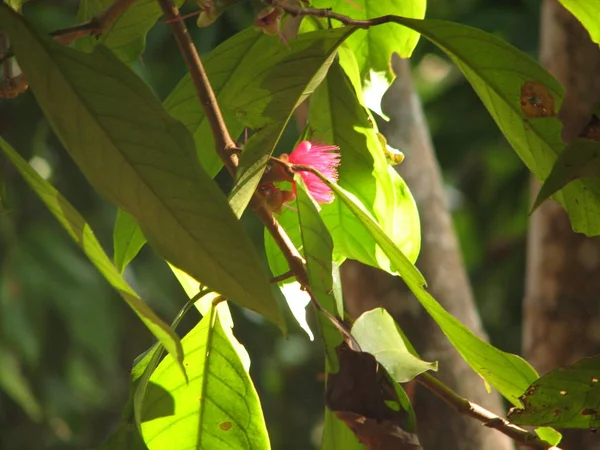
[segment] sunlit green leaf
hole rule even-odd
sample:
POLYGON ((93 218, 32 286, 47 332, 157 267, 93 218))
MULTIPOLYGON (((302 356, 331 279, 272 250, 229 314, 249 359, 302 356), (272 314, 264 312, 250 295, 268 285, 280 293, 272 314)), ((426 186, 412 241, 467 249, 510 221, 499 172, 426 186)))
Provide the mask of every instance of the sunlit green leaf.
POLYGON ((114 261, 118 270, 122 273, 127 265, 136 257, 138 253, 145 244, 146 240, 139 226, 133 217, 121 210, 118 210, 113 232, 114 261))
POLYGON ((398 332, 393 318, 381 307, 362 314, 354 323, 352 327, 352 335, 356 339, 362 350, 373 355, 379 363, 383 365, 395 381, 402 383, 408 382, 423 372, 430 370, 437 371, 437 362, 433 363, 426 362, 413 355, 407 348, 398 332))
POLYGON ((179 338, 172 331, 143 301, 125 281, 102 249, 89 226, 81 216, 66 199, 47 182, 40 177, 4 140, 0 138, 0 146, 4 153, 73 239, 80 247, 109 283, 115 288, 148 328, 158 339, 169 353, 181 364, 183 356, 179 338))
MULTIPOLYGON (((496 36, 468 26, 444 21, 399 19, 399 22, 417 31, 438 46, 451 58, 468 79, 504 135, 522 160, 541 182, 547 178, 559 153, 563 150, 564 144, 561 139, 561 123, 554 115, 560 108, 564 95, 564 88, 536 62, 527 55, 496 36), (542 97, 546 97, 548 105, 544 105, 541 117, 523 112, 528 103, 537 103, 542 97), (523 95, 523 90, 527 83, 541 92, 531 95, 523 95)), ((600 235, 600 182, 595 180, 577 180, 554 197, 567 209, 574 230, 589 235, 600 235)))
POLYGON ((48 121, 75 161, 91 183, 104 197, 134 217, 148 240, 157 251, 168 260, 240 305, 250 308, 281 325, 280 313, 254 245, 232 212, 223 193, 197 163, 191 137, 182 125, 167 114, 147 86, 132 72, 102 46, 96 47, 93 53, 87 54, 62 46, 37 31, 23 19, 1 6, 0 23, 10 36, 17 58, 48 121))
MULTIPOLYGON (((418 33, 388 23, 383 25, 372 27, 366 30, 360 30, 347 41, 347 45, 356 56, 363 77, 371 70, 384 73, 390 82, 394 78, 390 63, 392 54, 397 53, 404 57, 409 57, 417 44, 419 37, 418 33)), ((348 16, 353 19, 364 20, 391 14, 412 18, 420 19, 425 16, 426 0, 413 0, 409 1, 401 0, 370 1, 366 0, 312 0, 311 4, 318 8, 331 8, 334 12, 348 16)), ((332 21, 333 26, 338 26, 340 22, 332 21)))
POLYGON ((600 23, 598 19, 600 16, 600 3, 595 0, 559 0, 561 4, 575 16, 589 32, 592 39, 595 43, 600 44, 600 23))
MULTIPOLYGON (((310 107, 309 126, 314 132, 315 139, 340 146, 341 162, 339 169, 339 185, 356 195, 393 241, 411 261, 416 260, 420 247, 420 225, 416 205, 406 185, 397 173, 388 164, 372 118, 356 96, 360 94, 360 83, 356 66, 352 64, 352 55, 340 49, 340 58, 346 61, 345 72, 337 63, 332 66, 326 79, 311 98, 310 107)), ((323 206, 322 216, 334 240, 336 254, 393 272, 388 257, 378 249, 374 240, 343 202, 337 199, 331 204, 323 206)))
MULTIPOLYGON (((334 317, 339 316, 337 304, 333 291, 332 259, 333 241, 318 211, 318 207, 308 193, 305 185, 300 176, 296 174, 297 198, 296 206, 302 241, 302 250, 305 258, 308 277, 312 293, 323 308, 334 317)), ((338 368, 337 356, 335 349, 342 341, 341 334, 326 316, 322 312, 317 312, 318 325, 325 348, 329 372, 337 372, 338 368)))
POLYGON ((477 337, 467 328, 444 309, 425 289, 425 281, 418 270, 394 244, 355 196, 337 185, 331 182, 321 175, 321 179, 332 188, 338 198, 346 204, 351 212, 357 216, 365 228, 373 237, 381 248, 388 256, 391 262, 412 292, 440 327, 444 333, 469 365, 504 396, 515 405, 520 405, 519 397, 531 382, 538 378, 535 370, 524 360, 518 356, 503 352, 477 337))
POLYGON ((514 408, 509 412, 509 417, 512 422, 523 425, 541 425, 562 428, 586 428, 595 430, 600 427, 600 356, 583 359, 569 366, 553 370, 532 383, 522 397, 523 408, 514 408))
MULTIPOLYGON (((111 50, 120 60, 129 65, 141 56, 144 51, 146 43, 146 35, 162 15, 162 11, 158 2, 154 0, 137 0, 113 22, 111 26, 98 37, 94 36, 84 37, 76 41, 76 47, 82 50, 91 51, 97 44, 102 44, 111 50)), ((82 0, 78 12, 78 19, 83 22, 101 14, 114 3, 114 0, 82 0)), ((179 7, 184 0, 175 0, 174 3, 179 7)))
POLYGON ((562 439, 562 434, 554 429, 549 427, 537 427, 534 431, 540 438, 545 441, 554 446, 558 445, 562 439))
POLYGON ((578 179, 585 178, 589 178, 600 180, 600 142, 586 139, 577 139, 568 145, 558 157, 548 177, 543 184, 531 210, 535 210, 539 205, 568 184, 578 179))
POLYGON ((23 4, 27 2, 29 0, 7 0, 6 3, 10 6, 17 11, 21 11, 20 10, 23 4))
POLYGON ((199 324, 182 339, 185 355, 184 361, 189 377, 189 384, 185 384, 176 374, 172 358, 168 356, 161 362, 151 377, 144 400, 141 418, 141 429, 144 440, 150 450, 172 448, 199 448, 209 450, 219 450, 224 448, 257 450, 270 448, 266 429, 258 397, 250 379, 237 354, 224 333, 217 315, 212 313, 205 316, 199 324))

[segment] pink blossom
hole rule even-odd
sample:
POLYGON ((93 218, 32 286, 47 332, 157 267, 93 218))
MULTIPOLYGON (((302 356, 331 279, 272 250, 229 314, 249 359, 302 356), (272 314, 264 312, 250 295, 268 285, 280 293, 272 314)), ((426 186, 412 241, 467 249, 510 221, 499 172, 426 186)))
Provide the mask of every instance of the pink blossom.
MULTIPOLYGON (((336 182, 338 178, 337 168, 340 162, 339 147, 332 145, 327 145, 306 140, 299 143, 295 149, 287 156, 290 163, 295 164, 312 166, 327 178, 332 181, 336 182)), ((313 173, 304 171, 299 172, 309 191, 318 203, 330 203, 334 200, 334 195, 330 188, 313 173)))

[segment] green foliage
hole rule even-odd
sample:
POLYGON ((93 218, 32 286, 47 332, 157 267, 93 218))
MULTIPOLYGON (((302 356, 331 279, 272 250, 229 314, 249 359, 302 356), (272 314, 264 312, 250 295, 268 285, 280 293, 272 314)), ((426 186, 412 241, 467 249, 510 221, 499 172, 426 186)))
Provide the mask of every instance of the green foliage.
POLYGON ((17 169, 40 198, 73 239, 80 247, 105 278, 119 293, 166 349, 179 363, 180 370, 184 370, 182 364, 183 354, 180 341, 176 334, 152 311, 126 282, 106 255, 89 226, 81 216, 64 197, 34 171, 4 140, 0 138, 0 146, 5 155, 17 169))
POLYGON ((561 4, 575 16, 589 32, 591 37, 594 42, 600 45, 600 25, 597 18, 600 17, 600 4, 594 0, 559 0, 561 4))
POLYGON ((207 450, 224 448, 247 449, 270 449, 269 442, 258 398, 248 374, 223 330, 214 308, 205 316, 195 328, 182 339, 185 356, 184 361, 189 377, 189 384, 184 383, 177 375, 174 361, 168 356, 160 363, 152 375, 145 395, 141 413, 141 432, 148 449, 181 448, 202 448, 207 450))
MULTIPOLYGON (((131 372, 130 393, 118 431, 101 446, 102 450, 185 448, 269 449, 271 445, 257 392, 249 375, 249 354, 232 333, 233 319, 224 297, 283 326, 283 319, 251 236, 261 234, 247 217, 240 221, 278 145, 289 153, 295 130, 287 124, 298 107, 309 99, 303 139, 340 146, 339 183, 321 178, 336 194, 332 204, 317 205, 299 173, 293 179, 296 201, 285 205, 277 219, 305 260, 308 286, 291 285, 297 292, 318 302, 316 321, 325 350, 326 376, 340 373, 336 349, 347 332, 384 367, 382 374, 396 392, 385 406, 402 413, 402 432, 415 433, 414 411, 401 385, 438 365, 420 360, 407 338, 386 311, 380 308, 362 314, 350 327, 339 276, 339 264, 349 257, 400 276, 473 370, 518 408, 511 416, 522 424, 598 428, 597 358, 540 377, 523 359, 484 343, 440 305, 427 291, 425 279, 415 266, 421 241, 418 210, 408 187, 387 161, 385 140, 379 135, 367 89, 379 78, 387 86, 393 79, 389 61, 394 52, 410 57, 421 34, 445 52, 462 71, 524 164, 541 180, 546 180, 537 204, 562 189, 556 197, 566 208, 576 231, 600 235, 597 142, 579 140, 564 148, 556 115, 564 96, 563 88, 533 60, 498 37, 464 25, 440 20, 424 20, 425 1, 315 0, 311 3, 360 20, 387 14, 398 15, 392 22, 360 30, 334 22, 331 30, 323 19, 305 20, 298 38, 286 39, 248 28, 225 40, 202 59, 229 132, 234 139, 247 130, 251 138, 242 147, 233 187, 227 196, 218 177, 223 165, 215 150, 215 135, 188 73, 161 105, 150 89, 129 67, 143 55, 147 37, 162 13, 156 0, 137 0, 100 35, 77 39, 75 49, 61 46, 6 6, 0 5, 0 23, 47 121, 96 192, 119 208, 113 230, 114 264, 110 261, 82 215, 44 178, 2 139, 1 149, 94 265, 160 341, 138 359, 131 372), (126 282, 121 274, 147 240, 168 264, 190 299, 169 328, 126 282), (204 316, 180 341, 174 330, 192 305, 204 316)), ((0 386, 36 421, 45 413, 10 344, 0 346, 0 386)), ((365 448, 342 420, 326 409, 321 449, 361 450, 365 448)), ((249 2, 223 0, 199 17, 202 26, 222 15, 228 21, 249 2)), ((283 275, 290 267, 271 235, 266 232, 264 250, 273 275, 283 275)), ((103 13, 113 0, 81 0, 77 17, 83 22, 103 13)), ((591 3, 566 2, 598 42, 591 3)), ((260 391, 275 392, 285 369, 264 370, 264 365, 255 372, 264 379, 260 391)), ((85 334, 86 318, 64 306, 82 340, 94 340, 85 334)), ((298 321, 310 333, 305 307, 286 299, 298 321)), ((268 348, 265 327, 256 327, 248 344, 268 348)), ((558 443, 561 434, 543 426, 535 431, 547 442, 558 443)), ((292 351, 287 357, 300 368, 299 356, 292 351)), ((264 320, 244 311, 243 315, 261 324, 264 320)), ((19 8, 25 2, 12 0, 9 5, 19 8)))
POLYGON ((133 217, 122 210, 118 210, 113 233, 114 260, 116 268, 122 273, 127 265, 132 261, 145 244, 146 240, 139 226, 133 217))
POLYGON ((0 22, 10 37, 21 65, 40 104, 54 130, 92 185, 108 199, 136 219, 147 239, 165 258, 236 302, 262 314, 281 325, 280 313, 252 243, 229 207, 223 194, 196 162, 193 156, 193 143, 185 128, 166 113, 145 84, 103 47, 97 47, 91 55, 60 46, 4 7, 0 22), (229 239, 236 234, 236 240, 229 239))
POLYGON ((583 359, 567 367, 556 369, 543 376, 531 384, 521 398, 524 408, 513 408, 509 414, 510 420, 517 424, 526 425, 545 425, 562 428, 586 428, 594 430, 600 428, 600 389, 598 385, 600 378, 600 356, 583 359))
POLYGON ((394 319, 381 307, 362 314, 352 326, 352 335, 356 339, 362 350, 372 354, 387 371, 394 380, 400 383, 406 383, 422 373, 429 370, 437 371, 437 362, 431 363, 423 361, 412 354, 406 346, 398 331, 394 319))

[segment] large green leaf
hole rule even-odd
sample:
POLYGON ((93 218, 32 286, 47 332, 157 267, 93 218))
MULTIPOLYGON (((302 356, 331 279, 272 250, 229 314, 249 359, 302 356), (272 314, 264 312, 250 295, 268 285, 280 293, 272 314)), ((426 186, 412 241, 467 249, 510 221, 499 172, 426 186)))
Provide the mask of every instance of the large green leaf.
MULTIPOLYGON (((162 15, 162 11, 158 2, 154 0, 137 0, 120 16, 113 22, 111 26, 98 37, 90 36, 79 39, 76 43, 77 48, 90 52, 97 44, 102 44, 110 49, 120 60, 129 65, 141 56, 145 48, 147 34, 162 15)), ((78 19, 83 22, 89 20, 105 11, 109 6, 113 4, 115 0, 82 0, 78 12, 78 19)), ((184 0, 175 0, 174 3, 179 7, 184 0)))
POLYGON ((54 130, 84 174, 103 196, 135 218, 149 242, 169 261, 231 300, 264 315, 277 323, 281 322, 280 313, 253 243, 231 210, 224 195, 197 163, 191 137, 181 124, 167 114, 146 85, 111 53, 100 45, 90 55, 60 46, 47 36, 37 31, 22 18, 1 6, 0 23, 9 35, 19 62, 43 111, 54 130))
MULTIPOLYGON (((390 83, 394 77, 390 63, 392 54, 396 52, 402 57, 409 58, 417 44, 419 37, 418 33, 398 27, 391 23, 386 24, 359 31, 347 41, 347 45, 356 56, 362 76, 368 75, 370 71, 383 72, 390 83)), ((330 8, 335 12, 348 16, 354 19, 364 20, 391 14, 420 19, 425 16, 426 0, 383 0, 379 1, 357 0, 312 0, 311 4, 318 8, 330 8)), ((332 21, 335 26, 340 22, 332 21)))
POLYGON ((510 420, 515 424, 528 425, 545 425, 562 428, 586 428, 595 430, 600 427, 600 356, 583 359, 567 367, 556 369, 541 377, 532 384, 521 398, 523 403, 523 408, 513 408, 509 413, 510 420))
POLYGON ((149 308, 131 287, 127 284, 105 253, 86 222, 67 200, 46 181, 41 178, 4 140, 0 138, 0 146, 5 154, 52 213, 109 283, 113 286, 165 348, 181 366, 183 355, 180 341, 176 334, 149 308))
MULTIPOLYGON (((135 411, 140 409, 150 376, 156 368, 164 353, 161 345, 155 344, 135 359, 131 372, 129 391, 129 398, 123 409, 121 423, 119 427, 98 450, 148 450, 140 434, 135 417, 135 411)), ((193 306, 209 294, 207 290, 198 291, 198 285, 196 282, 196 288, 188 301, 176 316, 171 325, 171 329, 176 330, 181 320, 193 306)))
MULTIPOLYGON (((420 247, 420 224, 417 208, 408 188, 396 171, 388 165, 373 120, 368 111, 360 102, 360 81, 352 54, 340 48, 340 59, 344 61, 345 72, 337 62, 332 66, 326 79, 311 98, 309 120, 309 126, 317 139, 338 145, 340 149, 339 185, 357 196, 393 241, 411 261, 416 260, 420 247)), ((334 240, 336 254, 357 260, 390 272, 394 271, 387 256, 379 250, 374 240, 343 202, 336 198, 333 203, 323 206, 322 216, 334 240)))
POLYGON ((113 235, 114 261, 118 270, 122 273, 126 267, 137 255, 146 242, 146 239, 134 218, 122 210, 118 210, 114 226, 113 235))
POLYGON ((413 355, 406 346, 402 337, 398 332, 393 318, 382 308, 378 308, 364 313, 352 325, 352 335, 356 339, 362 350, 372 354, 380 364, 384 366, 392 378, 399 383, 404 383, 410 381, 418 375, 429 370, 437 371, 437 362, 432 363, 426 362, 413 355))
POLYGON ((470 366, 510 401, 516 405, 520 405, 519 397, 537 376, 536 372, 528 363, 518 356, 503 352, 477 337, 467 328, 450 314, 426 291, 424 279, 417 269, 391 240, 354 195, 322 176, 320 178, 331 187, 339 199, 344 202, 351 212, 357 216, 365 228, 373 237, 381 248, 388 256, 392 264, 416 297, 440 327, 444 333, 470 366))
POLYGON ((600 3, 596 0, 559 0, 561 4, 575 16, 589 32, 592 39, 595 43, 600 44, 600 22, 598 19, 600 16, 600 3))
MULTIPOLYGON (((561 137, 561 123, 555 116, 563 101, 564 89, 556 80, 535 61, 498 37, 468 26, 439 20, 417 20, 398 18, 397 22, 417 31, 438 46, 453 60, 469 81, 509 142, 526 165, 541 182, 547 178, 558 155, 564 147, 561 137), (539 105, 541 114, 537 115, 525 110, 539 105)), ((556 198, 567 210, 574 230, 589 235, 600 235, 600 180, 578 180, 565 188, 556 198)))
POLYGON ((141 419, 141 433, 149 450, 170 448, 183 449, 189 448, 210 450, 231 449, 269 449, 270 445, 258 397, 250 378, 224 332, 217 314, 211 311, 182 340, 185 356, 184 362, 189 376, 189 384, 185 385, 175 372, 174 362, 169 355, 162 361, 150 378, 143 405, 141 419))

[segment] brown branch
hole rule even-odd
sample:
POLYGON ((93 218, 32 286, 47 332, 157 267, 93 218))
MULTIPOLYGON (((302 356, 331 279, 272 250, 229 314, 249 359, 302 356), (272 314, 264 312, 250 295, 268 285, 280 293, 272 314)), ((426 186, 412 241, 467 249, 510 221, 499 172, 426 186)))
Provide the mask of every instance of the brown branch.
POLYGON ((559 447, 553 446, 540 438, 533 432, 528 431, 517 426, 459 395, 445 385, 430 374, 424 373, 417 377, 417 380, 424 386, 455 409, 458 413, 475 419, 483 423, 484 426, 495 429, 508 436, 519 444, 530 448, 542 450, 560 450, 559 447))

